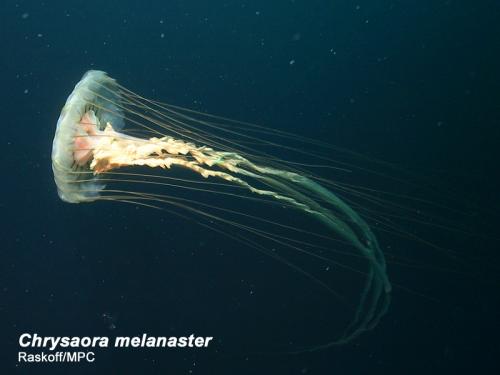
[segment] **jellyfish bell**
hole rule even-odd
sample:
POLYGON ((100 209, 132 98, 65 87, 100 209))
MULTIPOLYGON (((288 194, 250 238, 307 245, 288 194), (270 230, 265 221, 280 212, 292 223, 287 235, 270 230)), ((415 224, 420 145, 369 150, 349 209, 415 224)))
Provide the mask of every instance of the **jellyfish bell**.
POLYGON ((52 150, 52 167, 59 196, 62 200, 71 203, 88 202, 97 199, 104 186, 99 180, 98 176, 90 177, 86 165, 92 155, 92 141, 100 134, 107 123, 113 123, 116 129, 122 129, 124 124, 122 112, 120 108, 120 98, 117 91, 116 82, 101 71, 88 71, 77 84, 65 103, 58 120, 52 150))
MULTIPOLYGON (((258 239, 266 241, 358 273, 362 276, 361 288, 351 320, 326 346, 345 343, 375 327, 387 310, 390 302, 391 287, 386 270, 386 261, 375 236, 367 222, 348 204, 333 192, 318 178, 268 155, 254 153, 246 143, 233 137, 241 134, 235 123, 216 125, 210 115, 196 117, 193 111, 145 99, 120 85, 103 71, 89 71, 82 78, 68 98, 57 123, 52 152, 52 165, 59 196, 64 202, 75 203, 109 200, 153 206, 159 205, 183 209, 208 221, 216 228, 219 223, 240 231, 236 234, 218 230, 238 241, 242 241, 304 274, 335 294, 334 290, 319 278, 303 270, 301 266, 287 260, 262 246, 258 239), (298 225, 269 219, 268 212, 244 212, 237 203, 246 199, 252 202, 263 202, 275 208, 291 210, 307 217, 326 230, 327 236, 323 232, 315 233, 298 225), (151 193, 142 188, 147 185, 175 187, 178 192, 185 189, 224 195, 225 208, 205 198, 192 205, 189 200, 174 193, 151 193), (341 242, 350 250, 338 253, 313 241, 327 237, 341 242), (360 271, 335 260, 336 256, 353 256, 364 261, 367 269, 360 271), (165 172, 161 176, 129 171, 132 167, 151 168, 165 172), (173 169, 182 169, 191 172, 189 179, 171 177, 173 169), (142 186, 134 190, 114 187, 118 181, 142 186)), ((257 140, 247 136, 246 140, 257 140)))

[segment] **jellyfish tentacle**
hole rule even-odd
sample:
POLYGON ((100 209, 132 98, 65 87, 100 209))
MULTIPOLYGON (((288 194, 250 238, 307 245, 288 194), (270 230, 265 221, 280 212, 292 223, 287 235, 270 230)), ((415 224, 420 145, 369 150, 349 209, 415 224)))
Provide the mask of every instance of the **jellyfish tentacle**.
MULTIPOLYGON (((306 177, 290 172, 256 165, 239 156, 238 160, 244 165, 265 175, 271 175, 280 177, 287 181, 300 185, 307 191, 314 193, 334 206, 337 212, 348 218, 345 222, 341 220, 329 210, 324 208, 312 199, 298 192, 288 185, 270 177, 262 177, 268 184, 276 186, 281 191, 287 191, 295 197, 300 197, 300 202, 307 202, 310 208, 306 211, 312 214, 325 224, 350 242, 368 259, 371 267, 369 274, 366 279, 365 284, 355 317, 340 339, 330 344, 348 342, 365 331, 373 328, 387 311, 390 301, 391 286, 386 273, 386 264, 384 256, 378 245, 378 241, 366 222, 351 208, 333 193, 306 177), (352 229, 350 225, 356 226, 358 234, 352 229)), ((245 170, 240 170, 241 173, 248 174, 245 170)), ((259 176, 252 173, 252 177, 259 176)))
POLYGON ((361 253, 369 264, 369 269, 359 301, 355 316, 340 338, 328 345, 348 342, 362 333, 374 327, 386 312, 390 302, 391 285, 386 274, 386 262, 377 240, 367 223, 347 204, 335 194, 309 178, 287 170, 259 165, 234 152, 218 151, 206 146, 198 146, 192 143, 170 137, 143 139, 121 134, 115 131, 109 122, 103 131, 99 131, 93 144, 93 157, 90 168, 96 175, 122 166, 141 165, 152 167, 170 168, 174 166, 184 167, 206 178, 219 178, 247 189, 252 193, 278 200, 312 216, 339 235, 361 253), (258 186, 247 180, 258 182, 258 186))

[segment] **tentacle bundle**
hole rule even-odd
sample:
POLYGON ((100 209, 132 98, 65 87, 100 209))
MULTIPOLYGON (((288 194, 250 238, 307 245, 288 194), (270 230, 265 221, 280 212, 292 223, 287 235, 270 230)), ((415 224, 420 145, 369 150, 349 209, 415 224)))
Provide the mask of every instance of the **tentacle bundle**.
MULTIPOLYGON (((168 169, 175 167, 187 169, 206 179, 218 179, 245 189, 254 195, 265 197, 293 208, 315 219, 356 250, 368 265, 362 291, 354 317, 344 332, 326 346, 345 343, 367 330, 372 329, 386 312, 390 303, 391 285, 387 277, 385 259, 375 236, 366 222, 346 203, 332 192, 312 179, 291 169, 277 167, 273 164, 266 165, 231 147, 225 150, 217 140, 203 129, 197 139, 191 124, 181 122, 186 116, 172 113, 167 107, 153 103, 155 107, 147 107, 144 99, 120 86, 103 72, 89 71, 79 82, 68 99, 59 119, 53 145, 52 162, 54 177, 60 197, 67 202, 77 203, 111 198, 100 195, 106 191, 102 176, 121 167, 140 166, 168 169), (171 132, 175 137, 156 131, 157 136, 148 138, 138 137, 119 132, 124 123, 135 117, 134 123, 151 132, 150 124, 156 125, 165 131, 171 132), (196 144, 205 140, 214 141, 205 145, 196 144)), ((200 121, 199 125, 211 125, 205 121, 200 121)), ((121 200, 131 202, 127 196, 121 200)))
POLYGON ((170 137, 143 139, 122 135, 113 129, 109 122, 93 151, 93 159, 89 168, 97 174, 125 166, 140 166, 159 167, 168 169, 175 165, 192 170, 205 178, 214 177, 239 185, 258 195, 268 196, 292 206, 314 217, 356 248, 368 261, 371 267, 366 280, 360 303, 354 320, 338 342, 345 342, 374 327, 387 310, 390 299, 391 286, 386 274, 386 266, 384 256, 380 249, 376 238, 365 221, 353 210, 333 193, 310 179, 290 171, 257 165, 237 153, 220 151, 204 146, 199 147, 192 143, 170 137), (244 176, 257 180, 274 189, 270 190, 258 188, 245 181, 244 176), (332 209, 323 207, 318 201, 328 202, 332 209))

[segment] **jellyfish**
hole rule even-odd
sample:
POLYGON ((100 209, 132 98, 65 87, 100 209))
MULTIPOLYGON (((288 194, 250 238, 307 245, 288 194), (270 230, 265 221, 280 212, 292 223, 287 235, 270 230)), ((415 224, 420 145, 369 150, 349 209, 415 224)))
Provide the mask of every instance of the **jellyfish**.
MULTIPOLYGON (((84 203, 102 200, 123 202, 156 208, 174 208, 205 219, 204 224, 216 230, 218 224, 228 225, 240 232, 217 230, 238 241, 242 241, 302 272, 334 293, 331 287, 320 279, 306 272, 298 265, 265 248, 258 239, 285 246, 295 251, 338 264, 328 250, 310 243, 307 236, 321 238, 326 234, 316 234, 287 221, 272 221, 266 215, 266 211, 248 212, 237 206, 239 200, 250 200, 250 204, 263 202, 276 208, 308 217, 330 237, 349 247, 348 254, 363 260, 367 268, 360 272, 362 280, 352 317, 339 334, 322 347, 347 343, 366 331, 374 328, 386 312, 390 304, 391 284, 387 275, 385 258, 376 237, 368 224, 352 206, 333 191, 327 181, 267 153, 252 151, 252 141, 266 142, 264 130, 256 125, 242 123, 147 99, 122 86, 104 72, 93 70, 87 72, 77 84, 65 103, 58 120, 52 150, 52 168, 59 197, 67 203, 84 203), (191 202, 188 196, 174 194, 186 190, 191 191, 204 191, 230 198, 231 206, 222 207, 208 199, 191 202), (190 177, 172 177, 174 170, 186 170, 190 177), (154 175, 142 172, 145 168, 162 172, 154 175), (262 226, 253 226, 238 218, 258 222, 262 226), (254 131, 254 135, 241 135, 244 128, 254 131), (138 187, 116 188, 118 182, 138 187), (298 233, 298 237, 286 235, 283 231, 298 233), (152 191, 146 190, 145 185, 160 188, 152 191), (252 234, 252 239, 245 238, 241 233, 252 234), (230 213, 234 219, 226 219, 230 213)), ((271 148, 281 146, 272 142, 267 142, 271 148)), ((294 136, 286 133, 285 138, 294 136)))

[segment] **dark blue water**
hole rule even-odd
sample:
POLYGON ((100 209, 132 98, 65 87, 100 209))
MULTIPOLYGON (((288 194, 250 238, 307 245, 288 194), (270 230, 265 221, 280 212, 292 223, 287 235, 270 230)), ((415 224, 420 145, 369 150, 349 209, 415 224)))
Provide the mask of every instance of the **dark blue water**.
MULTIPOLYGON (((500 348, 498 341, 498 241, 492 240, 498 230, 498 159, 500 10, 496 1, 335 1, 331 0, 199 1, 11 1, 0 4, 2 150, 0 312, 0 373, 207 374, 346 374, 497 373, 500 348), (117 204, 68 205, 59 200, 52 177, 50 154, 56 120, 68 93, 87 69, 103 69, 123 84, 146 97, 300 134, 381 159, 415 172, 428 186, 438 186, 455 197, 452 202, 467 217, 447 211, 445 215, 465 231, 449 233, 437 226, 423 230, 428 241, 456 250, 460 261, 448 265, 445 257, 416 241, 403 241, 378 232, 384 249, 390 245, 427 266, 420 270, 389 264, 389 275, 396 286, 390 311, 377 328, 348 345, 310 353, 276 354, 279 344, 295 341, 287 349, 301 347, 300 337, 321 344, 330 335, 314 322, 314 314, 330 314, 335 321, 336 303, 327 299, 311 306, 292 299, 294 295, 321 294, 316 287, 275 262, 189 223, 148 210, 117 204), (95 363, 64 365, 17 364, 18 336, 26 331, 48 336, 184 335, 192 333, 217 337, 207 350, 124 349, 97 349, 95 363), (463 272, 461 261, 474 263, 463 272), (466 228, 478 236, 465 235, 466 228)), ((356 183, 368 187, 373 181, 365 174, 356 183)), ((420 198, 439 201, 440 193, 420 198)))

